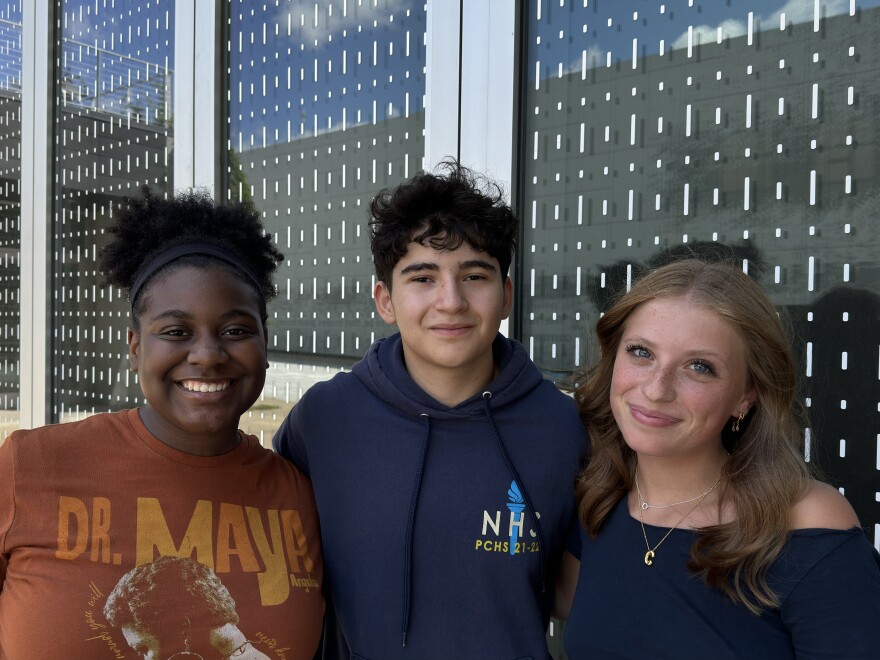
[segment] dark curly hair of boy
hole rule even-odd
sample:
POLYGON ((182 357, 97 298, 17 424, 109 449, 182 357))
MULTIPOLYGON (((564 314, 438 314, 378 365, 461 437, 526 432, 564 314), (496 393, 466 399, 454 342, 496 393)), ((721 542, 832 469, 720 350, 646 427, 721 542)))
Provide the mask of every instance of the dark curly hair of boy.
POLYGON ((461 165, 452 158, 439 164, 440 174, 421 172, 395 188, 381 190, 370 203, 370 231, 371 247, 377 278, 391 290, 391 277, 395 266, 407 252, 409 243, 418 243, 440 250, 454 250, 467 242, 474 250, 485 252, 498 260, 502 276, 507 275, 516 245, 519 222, 509 205, 505 204, 503 192, 497 184, 461 165))
POLYGON ((263 227, 258 212, 249 202, 219 205, 204 191, 185 192, 166 199, 155 194, 145 186, 140 197, 126 197, 121 212, 115 215, 109 231, 114 239, 100 251, 100 266, 106 285, 119 287, 129 296, 142 268, 163 252, 182 244, 191 243, 209 244, 224 249, 233 255, 254 274, 256 282, 228 263, 207 255, 191 254, 172 261, 153 274, 135 294, 136 299, 131 300, 133 325, 136 330, 144 307, 145 294, 156 274, 187 267, 221 266, 253 288, 259 283, 262 321, 266 322, 267 314, 263 301, 272 299, 276 293, 272 276, 283 256, 263 227))

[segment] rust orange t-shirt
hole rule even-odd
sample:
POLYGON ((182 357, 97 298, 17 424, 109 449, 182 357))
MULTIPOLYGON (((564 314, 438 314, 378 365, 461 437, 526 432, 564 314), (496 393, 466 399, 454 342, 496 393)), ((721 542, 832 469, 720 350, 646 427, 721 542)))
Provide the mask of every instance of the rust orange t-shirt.
POLYGON ((323 570, 317 519, 310 482, 294 466, 263 447, 250 435, 236 449, 218 457, 195 456, 172 449, 149 434, 135 409, 119 413, 95 415, 82 421, 13 433, 0 448, 0 660, 138 658, 166 657, 185 651, 207 657, 312 659, 320 638, 324 605, 321 593, 323 570))

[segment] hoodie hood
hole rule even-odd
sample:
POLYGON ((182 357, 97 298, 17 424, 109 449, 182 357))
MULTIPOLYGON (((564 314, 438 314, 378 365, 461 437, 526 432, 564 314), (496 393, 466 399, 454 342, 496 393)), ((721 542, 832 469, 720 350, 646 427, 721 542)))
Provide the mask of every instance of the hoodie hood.
MULTIPOLYGON (((353 367, 353 372, 364 385, 385 402, 397 409, 415 415, 426 414, 435 419, 452 419, 484 414, 483 393, 479 392, 456 406, 451 408, 435 400, 413 381, 405 367, 401 335, 397 333, 373 343, 364 358, 353 367)), ((533 364, 524 348, 520 343, 505 337, 499 333, 492 343, 493 357, 499 373, 485 389, 492 393, 492 408, 497 408, 509 405, 526 396, 542 381, 543 376, 533 364)))

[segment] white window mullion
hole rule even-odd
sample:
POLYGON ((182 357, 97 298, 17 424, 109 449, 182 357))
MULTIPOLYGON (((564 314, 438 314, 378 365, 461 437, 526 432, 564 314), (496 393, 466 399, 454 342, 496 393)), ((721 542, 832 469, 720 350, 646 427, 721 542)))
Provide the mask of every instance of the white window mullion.
POLYGON ((442 159, 449 156, 459 157, 459 76, 461 21, 460 3, 447 0, 427 0, 426 45, 425 141, 425 161, 422 168, 429 171, 442 159))
POLYGON ((21 161, 20 330, 20 427, 27 428, 41 426, 49 421, 48 412, 51 367, 49 345, 51 302, 49 287, 50 273, 51 176, 47 163, 53 162, 50 136, 54 135, 52 124, 54 42, 52 31, 55 2, 23 2, 22 55, 21 161))

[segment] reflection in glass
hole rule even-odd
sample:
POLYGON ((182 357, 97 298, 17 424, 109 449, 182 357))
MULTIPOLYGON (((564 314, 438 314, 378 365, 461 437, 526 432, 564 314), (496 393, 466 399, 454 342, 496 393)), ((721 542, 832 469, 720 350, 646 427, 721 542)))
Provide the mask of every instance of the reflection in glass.
POLYGON ((141 401, 135 377, 129 372, 126 347, 127 305, 117 290, 101 289, 96 255, 104 243, 103 228, 124 195, 136 194, 144 184, 159 192, 171 192, 172 135, 172 100, 174 0, 154 0, 148 3, 127 0, 60 0, 57 7, 60 27, 56 53, 55 164, 53 226, 53 341, 52 420, 60 421, 99 411, 133 407, 141 401))
MULTIPOLYGON (((425 36, 425 3, 413 0, 372 0, 368 2, 313 2, 282 0, 269 11, 255 12, 249 0, 229 0, 228 123, 226 198, 253 200, 286 257, 277 275, 280 295, 270 309, 269 341, 273 362, 298 364, 297 369, 332 370, 351 365, 375 339, 390 332, 374 312, 371 294, 374 282, 367 233, 367 204, 379 189, 394 185, 422 169, 424 153, 425 36)), ((272 367, 264 398, 242 423, 270 436, 297 397, 299 377, 290 385, 281 374, 290 374, 290 368, 272 367)))
POLYGON ((0 167, 0 441, 19 426, 20 271, 21 171, 21 93, 22 71, 22 13, 21 0, 2 0, 0 4, 0 153, 2 157, 0 167))
POLYGON ((612 295, 665 252, 679 252, 720 243, 734 247, 738 259, 787 310, 796 329, 814 428, 805 438, 805 455, 823 465, 833 483, 843 486, 865 525, 880 523, 880 499, 876 483, 878 440, 880 301, 880 236, 877 211, 880 194, 880 137, 875 116, 880 103, 877 2, 773 1, 709 2, 529 3, 523 105, 521 203, 523 214, 521 336, 538 364, 551 372, 591 364, 591 329, 612 295))

